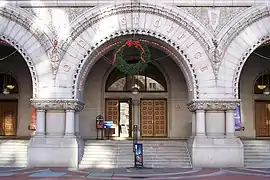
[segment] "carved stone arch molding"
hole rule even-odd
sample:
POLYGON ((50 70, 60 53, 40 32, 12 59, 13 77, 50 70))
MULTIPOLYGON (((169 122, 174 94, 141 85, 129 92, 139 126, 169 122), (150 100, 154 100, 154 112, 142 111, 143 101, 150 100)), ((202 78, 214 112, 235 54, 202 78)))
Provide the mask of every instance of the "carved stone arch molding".
POLYGON ((21 55, 24 59, 28 66, 31 74, 32 79, 33 91, 33 98, 40 98, 40 84, 41 79, 40 78, 44 72, 52 74, 51 71, 50 62, 45 51, 45 47, 51 44, 48 37, 47 37, 45 32, 40 29, 35 23, 33 17, 22 9, 20 8, 8 6, 0 7, 0 39, 5 41, 15 48, 21 55))
POLYGON ((230 34, 230 38, 227 38, 228 43, 225 47, 222 63, 220 67, 218 79, 220 86, 222 83, 228 98, 239 98, 239 92, 238 90, 239 86, 239 82, 242 69, 245 63, 254 50, 270 39, 270 11, 269 7, 265 6, 258 6, 248 11, 244 15, 240 15, 246 18, 240 19, 234 19, 235 24, 234 24, 227 33, 230 34))
POLYGON ((206 39, 212 36, 207 34, 205 29, 184 13, 177 14, 172 11, 160 7, 148 5, 125 4, 123 5, 115 6, 108 8, 91 10, 84 14, 71 24, 72 31, 69 38, 62 46, 62 50, 66 52, 60 64, 59 73, 57 81, 61 86, 68 86, 67 82, 62 80, 60 74, 65 74, 65 76, 70 76, 72 98, 79 98, 78 90, 83 88, 83 77, 87 76, 90 67, 95 63, 95 59, 102 55, 102 49, 99 47, 108 48, 113 48, 113 42, 109 45, 107 43, 119 36, 137 34, 154 38, 161 42, 166 46, 171 48, 174 52, 173 56, 177 57, 179 63, 183 72, 186 76, 187 83, 190 83, 189 90, 193 92, 192 98, 196 99, 200 98, 200 87, 204 80, 213 77, 211 63, 208 57, 208 52, 211 47, 211 42, 206 39), (69 73, 69 71, 74 73, 69 73))

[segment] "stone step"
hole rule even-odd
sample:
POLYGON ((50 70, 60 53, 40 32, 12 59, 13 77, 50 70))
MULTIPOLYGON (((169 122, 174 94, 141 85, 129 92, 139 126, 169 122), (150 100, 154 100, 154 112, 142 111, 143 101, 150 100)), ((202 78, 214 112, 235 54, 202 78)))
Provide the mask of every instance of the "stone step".
POLYGON ((0 140, 1 147, 0 150, 0 167, 26 167, 27 165, 27 156, 28 148, 27 150, 28 144, 28 140, 0 140))
POLYGON ((248 156, 246 157, 251 156, 270 156, 270 153, 268 152, 257 152, 253 151, 255 152, 244 152, 244 156, 248 156))
MULTIPOLYGON (((110 167, 108 168, 123 167, 132 167, 134 162, 133 145, 132 141, 85 141, 84 154, 81 163, 78 167, 83 168, 98 167, 103 168, 110 167)), ((148 166, 153 167, 167 167, 191 167, 190 157, 187 148, 185 141, 141 141, 138 143, 143 143, 144 156, 144 160, 148 166)))
POLYGON ((244 150, 244 161, 245 167, 254 168, 269 168, 270 166, 270 141, 268 140, 243 140, 244 150))

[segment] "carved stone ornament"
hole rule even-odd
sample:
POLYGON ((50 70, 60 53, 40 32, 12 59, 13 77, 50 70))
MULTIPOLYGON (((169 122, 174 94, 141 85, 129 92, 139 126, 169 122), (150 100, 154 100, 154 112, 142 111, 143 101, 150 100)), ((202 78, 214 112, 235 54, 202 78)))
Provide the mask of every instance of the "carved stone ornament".
POLYGON ((236 109, 240 102, 240 100, 236 99, 234 100, 195 100, 187 104, 189 110, 193 112, 194 111, 198 110, 213 111, 219 111, 234 110, 236 109))
POLYGON ((73 99, 31 99, 30 101, 32 106, 36 108, 36 109, 43 110, 70 110, 81 111, 84 107, 84 103, 80 102, 79 100, 73 99))

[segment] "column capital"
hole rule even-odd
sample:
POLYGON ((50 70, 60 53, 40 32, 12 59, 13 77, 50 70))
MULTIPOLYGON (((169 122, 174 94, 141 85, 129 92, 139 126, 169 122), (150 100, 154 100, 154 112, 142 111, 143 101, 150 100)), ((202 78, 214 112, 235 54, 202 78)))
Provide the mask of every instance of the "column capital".
POLYGON ((140 100, 132 100, 132 104, 136 106, 139 106, 140 104, 140 100))
POLYGON ((30 99, 31 105, 34 107, 38 110, 68 110, 81 111, 84 107, 84 103, 76 99, 30 99))
POLYGON ((197 99, 199 100, 194 100, 188 103, 187 105, 189 110, 193 112, 194 111, 198 110, 213 111, 219 111, 234 110, 236 109, 240 102, 240 100, 239 99, 221 100, 210 100, 197 99))

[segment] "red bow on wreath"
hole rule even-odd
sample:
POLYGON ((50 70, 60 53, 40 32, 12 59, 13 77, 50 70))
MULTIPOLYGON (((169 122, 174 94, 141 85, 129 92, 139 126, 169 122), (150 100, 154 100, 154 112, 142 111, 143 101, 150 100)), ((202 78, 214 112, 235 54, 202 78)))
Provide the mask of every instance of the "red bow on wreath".
POLYGON ((114 65, 116 61, 117 58, 116 57, 119 52, 126 46, 130 47, 134 46, 139 49, 140 49, 142 53, 141 54, 141 59, 144 63, 145 61, 145 60, 143 56, 143 55, 145 52, 144 48, 142 46, 138 40, 134 41, 130 40, 127 40, 125 44, 124 44, 115 52, 112 64, 114 65))

